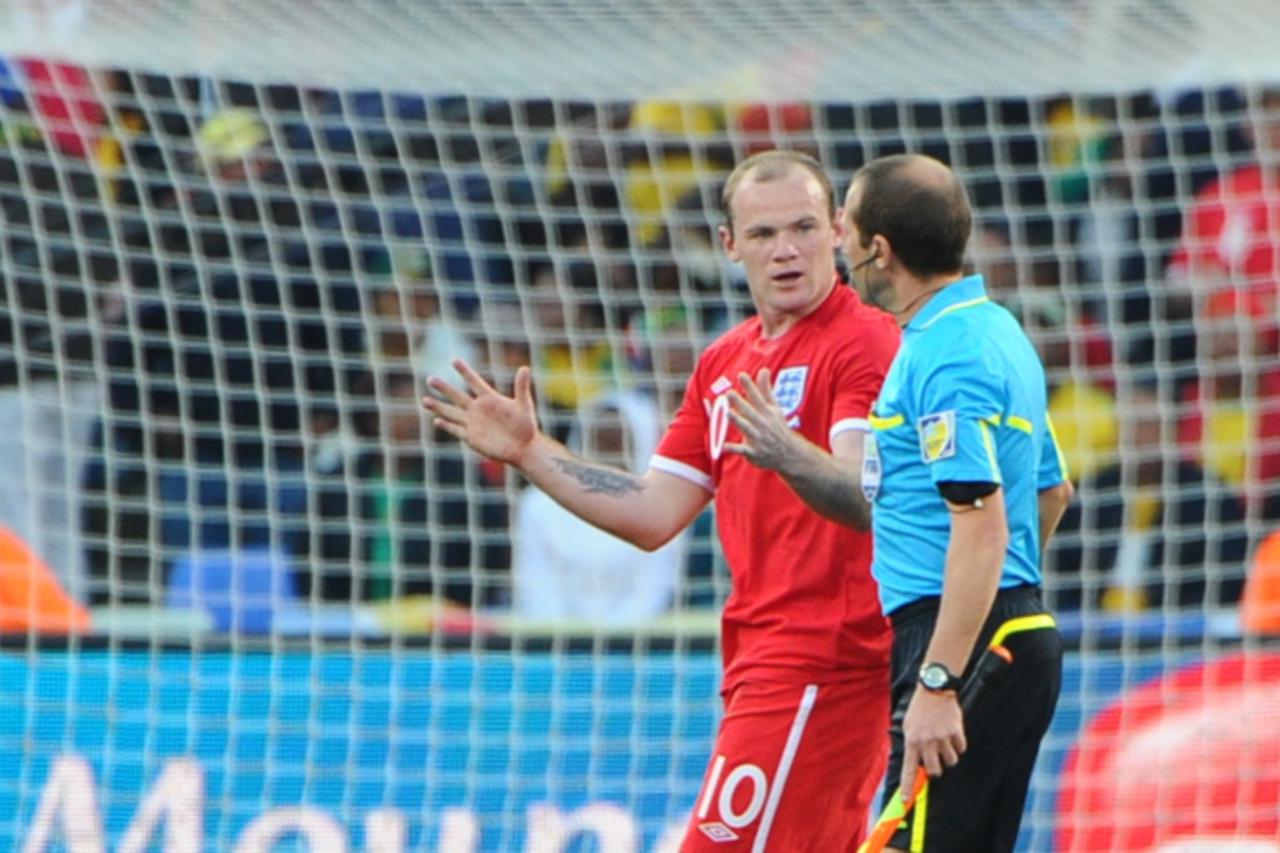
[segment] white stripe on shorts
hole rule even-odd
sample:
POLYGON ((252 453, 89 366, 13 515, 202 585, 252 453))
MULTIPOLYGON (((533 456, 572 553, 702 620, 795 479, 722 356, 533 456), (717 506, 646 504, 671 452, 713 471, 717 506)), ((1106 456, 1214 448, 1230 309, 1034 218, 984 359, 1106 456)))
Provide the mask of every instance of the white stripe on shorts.
POLYGON ((781 758, 778 766, 751 853, 764 853, 768 836, 780 802, 784 786, 799 746, 802 735, 816 700, 818 685, 811 684, 806 686, 797 714, 794 720, 781 758))
POLYGON ((700 821, 705 819, 709 811, 715 790, 719 782, 719 778, 726 760, 726 756, 718 755, 714 762, 706 784, 706 790, 697 813, 697 817, 700 821))

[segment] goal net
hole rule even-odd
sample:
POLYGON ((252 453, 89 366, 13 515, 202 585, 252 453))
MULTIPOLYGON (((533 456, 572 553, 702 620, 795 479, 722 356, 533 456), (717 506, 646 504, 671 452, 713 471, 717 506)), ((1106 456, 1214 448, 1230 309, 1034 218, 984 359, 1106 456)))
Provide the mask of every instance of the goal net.
POLYGON ((771 146, 809 151, 828 167, 840 192, 868 158, 907 150, 940 157, 962 175, 976 211, 969 261, 1029 332, 1048 368, 1051 413, 1079 492, 1046 559, 1046 592, 1069 646, 1062 699, 1035 775, 1021 850, 1271 849, 1277 836, 1279 665, 1265 640, 1280 624, 1280 174, 1280 7, 1269 0, 857 0, 850 2, 559 0, 218 0, 0 0, 0 705, 0 847, 30 850, 393 850, 674 851, 699 788, 720 711, 717 614, 731 587, 708 514, 668 548, 645 555, 575 522, 517 476, 434 433, 417 404, 426 380, 461 355, 502 388, 531 363, 543 427, 591 457, 642 471, 702 347, 751 311, 744 277, 719 249, 719 187, 737 159, 771 146))

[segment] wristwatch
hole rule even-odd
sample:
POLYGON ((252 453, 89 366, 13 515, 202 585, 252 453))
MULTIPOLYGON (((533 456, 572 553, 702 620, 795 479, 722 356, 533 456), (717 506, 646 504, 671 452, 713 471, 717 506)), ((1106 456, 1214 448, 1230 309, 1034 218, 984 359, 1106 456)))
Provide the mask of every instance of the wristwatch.
POLYGON ((962 679, 951 672, 944 664, 936 662, 931 662, 923 664, 918 673, 918 681, 920 685, 930 692, 938 692, 957 691, 963 683, 962 679))

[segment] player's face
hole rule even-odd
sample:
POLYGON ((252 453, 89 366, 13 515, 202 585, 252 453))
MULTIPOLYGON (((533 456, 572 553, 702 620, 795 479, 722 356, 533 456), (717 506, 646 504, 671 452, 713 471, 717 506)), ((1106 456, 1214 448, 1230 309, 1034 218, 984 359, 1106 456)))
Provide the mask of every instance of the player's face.
POLYGON ((855 181, 849 190, 842 213, 843 223, 843 247, 848 264, 851 281, 863 302, 890 313, 894 300, 893 286, 886 274, 874 263, 882 252, 875 239, 867 241, 867 245, 863 246, 863 238, 853 218, 861 199, 861 185, 855 181))
POLYGON ((834 282, 835 252, 840 240, 840 226, 832 218, 824 191, 817 179, 804 168, 795 167, 782 177, 760 183, 748 177, 736 190, 732 200, 733 226, 720 228, 722 243, 730 259, 743 265, 753 301, 767 330, 804 316, 818 307, 830 293, 834 282))

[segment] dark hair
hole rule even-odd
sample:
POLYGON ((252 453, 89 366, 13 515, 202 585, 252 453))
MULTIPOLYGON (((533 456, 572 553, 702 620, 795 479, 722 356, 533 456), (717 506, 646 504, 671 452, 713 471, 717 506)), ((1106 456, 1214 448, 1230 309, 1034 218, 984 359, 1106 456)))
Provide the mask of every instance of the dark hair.
POLYGON ((721 207, 728 226, 732 230, 733 222, 731 204, 738 187, 749 177, 759 182, 767 182, 785 177, 796 167, 806 170, 817 180, 825 196, 829 213, 833 219, 836 211, 835 192, 830 179, 819 162, 809 155, 797 151, 773 149, 757 153, 739 163, 728 177, 721 193, 721 207))
POLYGON ((871 161, 858 170, 853 179, 861 188, 856 210, 849 211, 864 247, 878 234, 886 238, 905 268, 916 276, 923 277, 960 272, 963 268, 965 251, 972 227, 972 214, 965 189, 957 176, 948 169, 941 180, 922 168, 931 161, 920 155, 892 155, 871 161))

